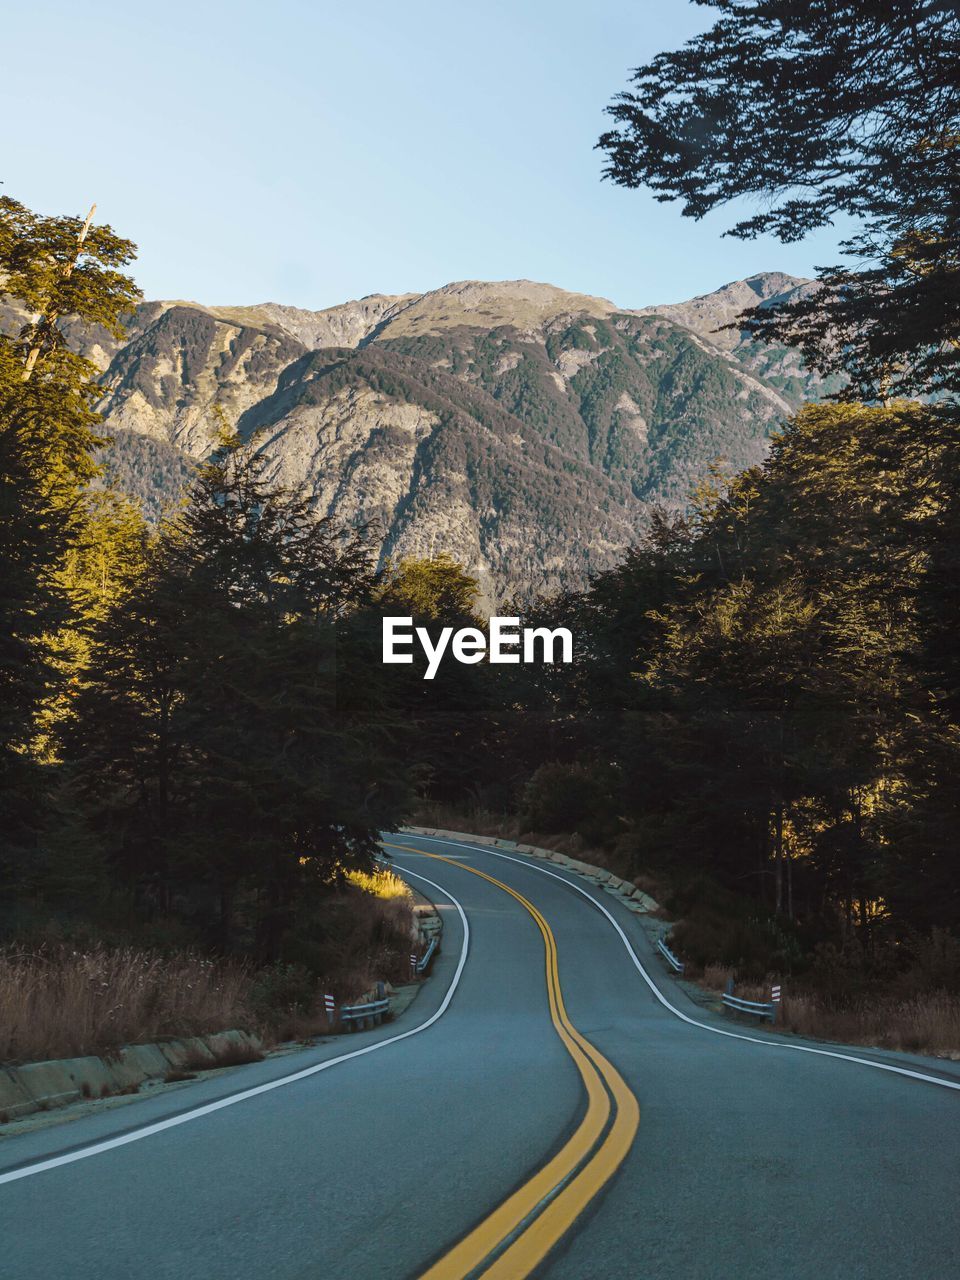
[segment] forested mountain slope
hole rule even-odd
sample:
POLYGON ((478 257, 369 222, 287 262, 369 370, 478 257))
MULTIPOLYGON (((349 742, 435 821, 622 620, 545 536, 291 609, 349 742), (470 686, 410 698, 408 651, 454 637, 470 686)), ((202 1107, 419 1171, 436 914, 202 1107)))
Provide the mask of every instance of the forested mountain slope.
POLYGON ((769 435, 815 388, 790 353, 756 349, 720 327, 742 307, 803 287, 803 282, 775 274, 733 284, 693 302, 629 312, 608 301, 528 281, 455 283, 423 295, 373 296, 316 313, 277 305, 211 308, 183 302, 149 302, 137 307, 122 343, 99 331, 67 326, 69 340, 101 368, 105 393, 99 407, 118 446, 107 456, 115 481, 154 513, 175 499, 191 462, 207 455, 218 431, 216 405, 256 443, 266 474, 312 494, 319 512, 347 523, 370 523, 386 555, 452 553, 482 578, 488 599, 584 584, 589 574, 612 565, 638 536, 653 504, 681 505, 712 462, 721 458, 732 472, 763 457, 769 435))

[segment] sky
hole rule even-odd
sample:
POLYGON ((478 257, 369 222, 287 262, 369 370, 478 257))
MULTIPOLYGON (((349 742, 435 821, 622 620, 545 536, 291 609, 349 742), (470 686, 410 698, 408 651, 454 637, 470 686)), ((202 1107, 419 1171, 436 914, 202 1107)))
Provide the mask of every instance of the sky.
POLYGON ((837 233, 828 229, 795 246, 768 239, 743 242, 721 236, 734 217, 724 210, 697 223, 641 191, 626 191, 602 179, 603 154, 593 147, 608 122, 603 109, 627 83, 632 68, 709 25, 711 11, 680 0, 408 0, 233 0, 153 0, 33 0, 7 9, 0 104, 7 127, 0 167, 1 191, 44 213, 83 213, 96 200, 98 217, 140 246, 134 274, 147 297, 180 298, 222 305, 272 301, 316 309, 372 293, 424 292, 454 280, 528 278, 611 299, 624 308, 678 301, 764 269, 810 276, 816 264, 837 261, 837 233))

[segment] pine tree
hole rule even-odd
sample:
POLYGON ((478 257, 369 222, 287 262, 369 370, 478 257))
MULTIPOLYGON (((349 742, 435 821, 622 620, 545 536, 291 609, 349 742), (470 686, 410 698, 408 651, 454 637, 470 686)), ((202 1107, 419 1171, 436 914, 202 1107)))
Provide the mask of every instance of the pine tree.
POLYGON ((313 515, 306 499, 271 488, 260 479, 252 452, 231 436, 201 472, 185 512, 164 526, 144 573, 109 611, 96 631, 93 657, 77 705, 71 753, 93 826, 109 847, 118 875, 133 888, 142 909, 192 914, 211 940, 236 945, 244 939, 263 955, 276 957, 304 902, 335 882, 346 866, 368 866, 381 828, 395 824, 405 787, 402 764, 389 755, 376 671, 350 652, 354 622, 372 597, 374 578, 369 549, 360 533, 343 534, 313 515))

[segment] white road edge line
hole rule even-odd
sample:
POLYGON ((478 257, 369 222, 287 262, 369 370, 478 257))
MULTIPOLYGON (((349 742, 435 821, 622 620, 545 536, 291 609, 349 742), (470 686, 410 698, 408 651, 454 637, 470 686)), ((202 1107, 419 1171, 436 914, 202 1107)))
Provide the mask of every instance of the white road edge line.
POLYGON ((766 1047, 829 1057, 900 1075, 956 1091, 960 1091, 960 1081, 952 1081, 913 1070, 857 1057, 853 1055, 802 1045, 763 1039, 705 1024, 686 1015, 670 1003, 655 984, 639 959, 619 923, 601 902, 574 881, 538 865, 535 860, 513 857, 485 846, 465 845, 457 841, 446 841, 441 838, 401 833, 406 839, 425 840, 485 852, 539 872, 573 888, 599 909, 617 932, 638 971, 656 998, 667 1010, 686 1023, 714 1034, 745 1041, 766 1047))
POLYGON ((463 945, 452 981, 439 1007, 428 1020, 416 1027, 397 1035, 294 1073, 119 1136, 99 1142, 87 1147, 0 1174, 0 1185, 5 1184, 103 1153, 181 1125, 327 1070, 339 1064, 385 1048, 427 1030, 445 1013, 459 984, 468 955, 470 931, 466 915, 460 902, 444 887, 417 873, 398 867, 405 874, 411 875, 437 890, 453 904, 459 914, 463 929, 463 945))

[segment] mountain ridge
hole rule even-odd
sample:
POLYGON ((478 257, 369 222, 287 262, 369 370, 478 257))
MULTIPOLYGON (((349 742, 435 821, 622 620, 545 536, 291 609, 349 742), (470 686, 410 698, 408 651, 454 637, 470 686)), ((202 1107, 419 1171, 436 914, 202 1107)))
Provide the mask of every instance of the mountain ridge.
POLYGON ((685 303, 625 310, 608 300, 533 281, 456 281, 422 294, 374 294, 315 312, 274 303, 210 307, 182 300, 147 301, 137 307, 124 340, 66 324, 67 339, 99 366, 105 391, 98 406, 115 444, 106 461, 118 486, 135 495, 152 514, 174 499, 191 459, 203 459, 216 444, 218 405, 254 448, 266 477, 307 493, 321 516, 377 528, 380 557, 452 553, 481 578, 486 602, 581 586, 638 540, 654 505, 683 508, 691 490, 718 457, 733 471, 761 461, 771 432, 820 386, 786 349, 757 349, 740 334, 716 333, 745 298, 765 302, 807 287, 807 282, 777 273, 761 273, 685 303))
POLYGON ((527 303, 526 312, 552 318, 559 314, 591 314, 662 315, 713 340, 713 345, 726 349, 734 347, 736 339, 718 331, 746 307, 783 298, 812 284, 808 280, 778 272, 760 272, 686 301, 633 308, 620 306, 606 298, 563 289, 551 284, 522 278, 502 281, 460 280, 423 292, 392 295, 375 293, 317 310, 293 307, 277 303, 210 305, 188 300, 159 300, 148 305, 164 307, 184 306, 208 312, 221 320, 245 324, 273 322, 312 348, 331 345, 354 346, 369 341, 374 329, 381 332, 405 315, 397 336, 409 336, 410 311, 415 313, 417 331, 423 331, 423 326, 451 327, 449 312, 440 317, 430 311, 430 302, 456 298, 461 304, 456 319, 461 322, 469 316, 483 314, 483 327, 494 327, 496 322, 518 324, 517 308, 495 312, 470 306, 469 302, 517 300, 527 303), (353 341, 319 341, 356 330, 358 314, 374 316, 367 328, 353 341))

